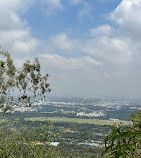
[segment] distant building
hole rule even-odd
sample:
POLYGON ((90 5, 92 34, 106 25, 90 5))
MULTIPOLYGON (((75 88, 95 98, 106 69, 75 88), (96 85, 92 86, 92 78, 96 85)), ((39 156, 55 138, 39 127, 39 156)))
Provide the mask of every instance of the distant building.
POLYGON ((103 113, 105 112, 98 111, 97 112, 87 113, 82 112, 78 113, 77 112, 77 116, 81 116, 94 117, 98 117, 106 115, 103 113))
POLYGON ((52 146, 57 146, 61 143, 59 142, 53 142, 48 145, 52 146))

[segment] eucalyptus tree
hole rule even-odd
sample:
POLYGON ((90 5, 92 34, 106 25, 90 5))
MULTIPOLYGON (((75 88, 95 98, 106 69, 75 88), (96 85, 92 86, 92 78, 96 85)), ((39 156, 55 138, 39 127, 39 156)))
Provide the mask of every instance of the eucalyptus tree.
POLYGON ((11 112, 13 106, 19 104, 21 104, 27 106, 31 106, 32 104, 31 96, 35 98, 35 97, 39 96, 41 99, 46 96, 45 95, 46 93, 51 91, 48 81, 49 74, 42 75, 41 71, 41 67, 38 58, 37 58, 32 62, 28 60, 24 62, 21 68, 17 68, 14 64, 14 62, 9 53, 9 52, 4 51, 0 51, 0 111, 3 117, 5 113, 11 112), (14 97, 15 93, 17 95, 15 100, 14 97))

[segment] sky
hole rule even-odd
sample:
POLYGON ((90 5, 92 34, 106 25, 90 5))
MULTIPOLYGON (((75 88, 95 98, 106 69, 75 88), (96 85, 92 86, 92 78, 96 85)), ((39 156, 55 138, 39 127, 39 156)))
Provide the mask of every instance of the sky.
POLYGON ((10 52, 17 66, 21 65, 21 63, 28 59, 32 60, 37 57, 41 64, 43 73, 49 73, 50 75, 49 81, 52 89, 51 95, 61 95, 65 96, 69 95, 76 96, 112 95, 125 96, 141 96, 141 0, 0 0, 0 45, 2 50, 5 50, 10 52))

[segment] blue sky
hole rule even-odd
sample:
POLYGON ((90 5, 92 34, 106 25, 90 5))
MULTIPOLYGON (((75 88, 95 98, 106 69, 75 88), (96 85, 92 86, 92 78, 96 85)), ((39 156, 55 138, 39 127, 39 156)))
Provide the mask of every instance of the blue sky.
POLYGON ((31 33, 34 37, 39 38, 46 39, 61 32, 67 32, 71 31, 71 37, 78 37, 86 38, 85 33, 89 28, 96 27, 102 24, 107 23, 106 17, 106 13, 107 14, 116 8, 120 1, 112 0, 101 1, 97 0, 91 0, 81 1, 77 3, 79 4, 74 4, 69 0, 67 1, 65 0, 61 2, 62 8, 57 9, 57 8, 50 9, 49 14, 48 12, 49 4, 45 3, 40 3, 36 0, 35 2, 31 8, 23 15, 23 18, 27 20, 29 25, 32 29, 31 28, 31 33), (85 8, 87 8, 87 11, 85 11, 85 8))
POLYGON ((0 0, 0 44, 2 48, 9 51, 14 59, 17 66, 21 65, 24 60, 29 59, 33 60, 37 56, 41 63, 43 73, 49 73, 52 90, 52 95, 82 95, 86 96, 101 95, 119 95, 140 96, 141 94, 141 43, 141 0, 29 0, 0 0))
MULTIPOLYGON (((39 3, 38 1, 35 1, 32 6, 26 13, 22 15, 22 18, 26 20, 31 29, 30 32, 33 37, 42 40, 48 40, 54 36, 64 33, 68 35, 71 38, 77 38, 86 39, 88 38, 90 33, 90 29, 93 28, 97 27, 100 25, 109 23, 108 16, 107 14, 116 8, 119 3, 119 1, 115 1, 109 0, 104 1, 94 0, 96 1, 89 0, 83 1, 83 0, 76 2, 76 4, 71 0, 68 1, 64 0, 63 1, 59 1, 62 7, 61 9, 59 8, 50 7, 50 5, 48 1, 39 3), (85 10, 86 7, 86 12, 85 10)), ((66 56, 65 57, 71 56, 76 57, 81 56, 81 54, 86 55, 81 52, 78 52, 70 55, 66 53, 62 55, 66 56)), ((59 54, 62 53, 60 50, 59 54)))

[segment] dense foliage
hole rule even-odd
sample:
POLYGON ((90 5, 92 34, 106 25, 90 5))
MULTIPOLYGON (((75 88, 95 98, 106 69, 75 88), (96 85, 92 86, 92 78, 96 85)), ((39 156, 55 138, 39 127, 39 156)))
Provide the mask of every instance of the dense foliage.
POLYGON ((20 124, 20 122, 17 118, 13 120, 1 122, 0 129, 0 158, 59 158, 61 157, 59 152, 55 147, 49 146, 49 144, 52 140, 54 136, 53 131, 52 133, 53 126, 52 128, 52 123, 48 122, 47 121, 45 125, 39 124, 39 125, 35 127, 35 125, 33 128, 32 124, 28 125, 28 126, 20 124))
POLYGON ((112 131, 110 135, 106 136, 105 141, 105 150, 102 155, 103 157, 126 158, 140 158, 141 154, 141 111, 137 111, 139 112, 136 112, 131 115, 131 119, 133 123, 133 125, 131 126, 125 126, 127 127, 122 126, 119 124, 115 124, 115 125, 112 129, 112 131))
POLYGON ((107 127, 94 125, 85 124, 63 123, 64 122, 56 123, 53 124, 49 121, 26 121, 21 116, 19 120, 15 119, 15 114, 7 116, 8 120, 12 120, 10 122, 8 121, 1 123, 0 128, 1 137, 0 146, 1 152, 2 150, 5 155, 1 155, 0 157, 4 157, 10 153, 14 155, 14 156, 18 155, 18 152, 21 156, 23 155, 28 158, 33 157, 44 157, 48 157, 57 158, 55 157, 64 158, 97 158, 103 150, 103 147, 95 146, 90 146, 79 144, 79 143, 88 141, 86 142, 91 142, 92 138, 94 140, 103 140, 105 136, 97 136, 93 133, 95 132, 99 132, 99 130, 103 133, 107 133, 109 127, 106 131, 105 128, 107 127), (52 142, 59 142, 61 143, 57 146, 51 146, 48 144, 52 142), (68 133, 62 132, 68 129, 75 131, 72 133, 68 133), (8 142, 4 140, 9 140, 8 142), (9 150, 6 149, 8 148, 9 150))

